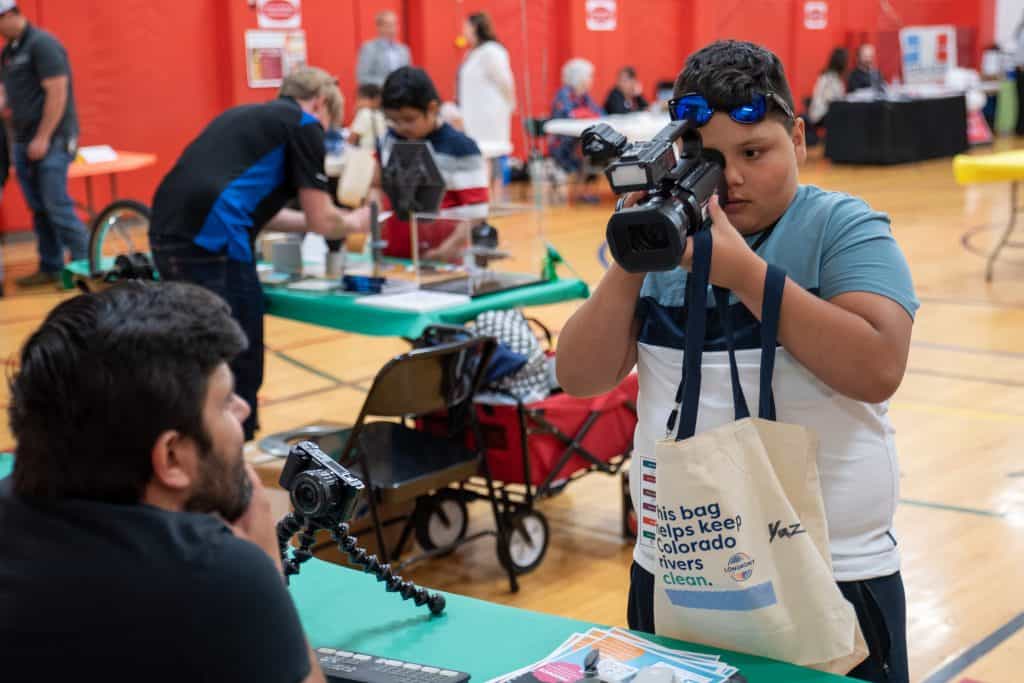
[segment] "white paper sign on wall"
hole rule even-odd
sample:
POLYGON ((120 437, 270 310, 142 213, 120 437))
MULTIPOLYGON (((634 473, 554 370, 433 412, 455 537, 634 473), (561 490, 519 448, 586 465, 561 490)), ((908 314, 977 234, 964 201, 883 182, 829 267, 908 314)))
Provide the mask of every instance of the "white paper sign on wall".
POLYGON ((587 29, 593 31, 612 31, 616 30, 617 24, 617 4, 616 0, 585 0, 586 26, 587 29))
POLYGON ((806 29, 813 30, 823 30, 827 28, 828 24, 828 3, 821 0, 808 0, 804 5, 804 25, 806 29))

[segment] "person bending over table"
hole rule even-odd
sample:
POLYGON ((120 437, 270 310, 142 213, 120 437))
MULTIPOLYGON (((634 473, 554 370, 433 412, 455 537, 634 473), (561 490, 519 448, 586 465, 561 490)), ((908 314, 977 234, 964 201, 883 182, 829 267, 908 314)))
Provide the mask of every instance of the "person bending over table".
POLYGON ((21 349, 18 370, 11 379, 10 427, 18 446, 12 475, 0 481, 0 564, 3 568, 0 595, 0 658, 3 680, 207 681, 324 681, 284 582, 269 500, 257 474, 243 459, 243 428, 250 406, 236 393, 229 363, 246 347, 247 339, 224 300, 193 284, 132 281, 64 301, 53 309, 21 349))
MULTIPOLYGON (((399 141, 423 140, 430 145, 445 184, 441 208, 455 220, 421 221, 418 225, 421 258, 454 262, 469 244, 471 225, 487 218, 489 209, 488 177, 486 163, 476 143, 469 137, 441 120, 439 113, 441 104, 439 95, 430 77, 424 70, 414 67, 401 67, 388 76, 382 89, 382 107, 389 129, 381 142, 380 163, 386 167, 395 143, 399 141)), ((393 216, 384 223, 382 236, 388 243, 384 254, 400 258, 409 258, 412 252, 410 227, 408 223, 393 216)))
POLYGON ((258 426, 257 393, 262 383, 264 362, 263 329, 264 302, 253 247, 255 236, 262 229, 291 232, 316 232, 330 239, 344 239, 348 233, 368 230, 368 210, 347 212, 332 205, 325 168, 324 132, 341 121, 343 101, 335 78, 321 69, 306 66, 285 77, 276 101, 235 107, 216 117, 186 149, 155 192, 148 238, 161 279, 192 281, 216 292, 230 304, 234 316, 248 337, 249 346, 232 361, 238 392, 252 408, 244 424, 246 440, 252 439, 258 426), (283 207, 296 196, 302 211, 283 207))

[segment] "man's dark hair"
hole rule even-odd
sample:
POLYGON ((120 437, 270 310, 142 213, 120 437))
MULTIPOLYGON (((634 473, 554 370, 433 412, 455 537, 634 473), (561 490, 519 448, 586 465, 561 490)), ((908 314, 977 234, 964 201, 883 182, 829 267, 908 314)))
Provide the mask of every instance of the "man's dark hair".
POLYGON ((392 72, 385 81, 382 90, 382 109, 400 109, 404 107, 411 107, 426 113, 432 101, 440 101, 440 97, 429 75, 422 69, 416 67, 404 66, 392 72))
POLYGON ((139 502, 152 475, 151 451, 160 433, 173 429, 196 441, 202 453, 208 452, 212 444, 203 423, 203 408, 209 377, 219 365, 232 359, 248 345, 243 331, 232 318, 228 304, 206 289, 183 283, 142 283, 134 280, 98 293, 78 296, 55 307, 22 347, 19 368, 9 379, 10 397, 9 420, 17 444, 12 483, 19 495, 41 498, 80 498, 127 504, 139 502))
POLYGON ((368 99, 374 99, 381 96, 382 90, 380 85, 373 83, 366 83, 358 85, 357 96, 368 99))
POLYGON ((619 71, 619 76, 626 76, 632 79, 637 79, 637 72, 633 66, 623 66, 619 71))
MULTIPOLYGON (((744 104, 749 104, 754 93, 775 92, 794 110, 792 94, 781 62, 775 54, 765 48, 750 42, 730 40, 720 40, 706 46, 689 57, 675 82, 674 93, 676 97, 692 92, 700 93, 715 110, 727 111, 744 104)), ((786 126, 787 130, 792 130, 793 121, 769 103, 769 112, 774 111, 786 126)))

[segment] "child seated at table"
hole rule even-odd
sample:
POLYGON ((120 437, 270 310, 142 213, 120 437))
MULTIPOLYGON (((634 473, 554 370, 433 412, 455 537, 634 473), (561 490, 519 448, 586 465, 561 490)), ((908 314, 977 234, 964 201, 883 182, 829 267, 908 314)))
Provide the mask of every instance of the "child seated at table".
MULTIPOLYGON (((382 167, 387 165, 395 141, 423 140, 429 144, 445 183, 441 209, 452 218, 418 222, 419 255, 426 260, 455 261, 469 244, 471 226, 488 216, 488 177, 484 158, 473 140, 440 119, 441 102, 437 91, 426 71, 413 67, 402 67, 391 73, 383 85, 381 102, 384 115, 389 127, 381 142, 380 163, 382 167)), ((411 257, 412 249, 409 223, 393 216, 384 223, 382 236, 388 244, 384 251, 385 255, 403 258, 411 257)))

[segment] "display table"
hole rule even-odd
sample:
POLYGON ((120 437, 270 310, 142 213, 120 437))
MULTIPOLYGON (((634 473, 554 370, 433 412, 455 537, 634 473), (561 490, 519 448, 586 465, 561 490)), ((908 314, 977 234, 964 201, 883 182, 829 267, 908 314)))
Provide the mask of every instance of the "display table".
POLYGON ((149 167, 156 163, 157 157, 153 154, 122 151, 117 151, 117 158, 110 161, 88 163, 81 160, 76 160, 68 166, 68 179, 82 178, 85 182, 86 192, 86 204, 82 207, 88 214, 90 219, 95 217, 97 213, 94 201, 94 194, 92 182, 93 177, 107 176, 109 181, 111 201, 116 200, 118 196, 117 174, 149 167))
POLYGON ((551 119, 545 122, 543 130, 545 134, 572 137, 579 137, 586 128, 599 123, 606 123, 630 140, 649 140, 671 121, 667 113, 638 112, 631 114, 607 116, 599 118, 579 119, 551 119))
POLYGON ((995 262, 1003 249, 1008 246, 1021 246, 1010 242, 1019 209, 1018 200, 1018 185, 1024 178, 1024 149, 1006 152, 983 155, 957 155, 953 161, 953 170, 956 181, 962 185, 993 182, 1010 182, 1009 205, 1009 218, 1007 223, 1001 230, 986 259, 985 280, 991 282, 995 262))
MULTIPOLYGON (((466 302, 427 312, 400 310, 356 303, 364 294, 337 292, 328 293, 292 290, 280 285, 263 285, 267 314, 339 330, 377 336, 396 336, 414 338, 431 324, 460 324, 471 320, 484 311, 550 304, 589 297, 589 287, 581 279, 549 279, 535 284, 477 297, 466 302)), ((71 262, 62 273, 64 287, 71 288, 75 277, 87 277, 90 272, 86 260, 71 262)), ((103 266, 108 269, 113 262, 110 258, 103 266)))
POLYGON ((893 100, 884 99, 865 101, 837 100, 831 104, 828 111, 825 156, 836 163, 867 164, 897 164, 952 156, 968 149, 966 104, 964 95, 942 97, 893 100))
MULTIPOLYGON (((469 672, 475 682, 480 683, 543 658, 574 632, 584 632, 594 624, 504 606, 446 593, 447 607, 442 617, 431 617, 428 611, 385 591, 373 576, 313 559, 302 565, 301 573, 291 579, 291 591, 311 643, 315 647, 341 648, 469 672)), ((720 654, 725 662, 737 667, 749 683, 838 683, 849 679, 805 669, 775 661, 658 638, 659 642, 670 647, 720 654)), ((627 589, 624 571, 622 591, 627 589)))

